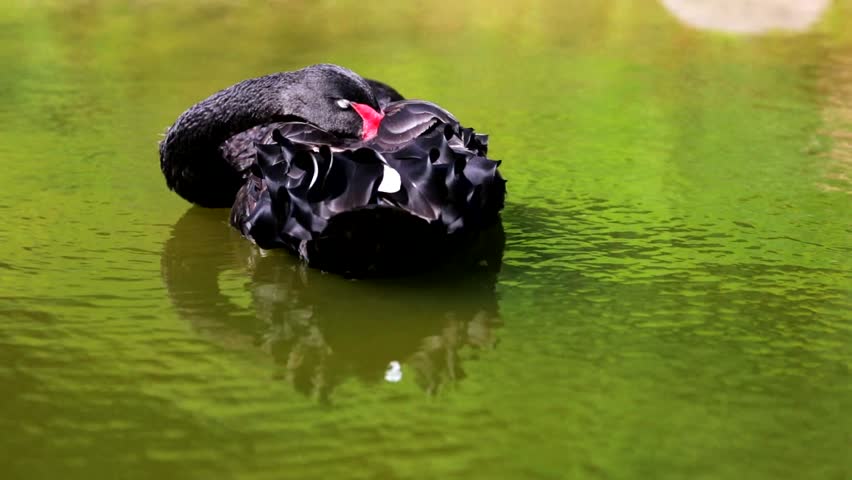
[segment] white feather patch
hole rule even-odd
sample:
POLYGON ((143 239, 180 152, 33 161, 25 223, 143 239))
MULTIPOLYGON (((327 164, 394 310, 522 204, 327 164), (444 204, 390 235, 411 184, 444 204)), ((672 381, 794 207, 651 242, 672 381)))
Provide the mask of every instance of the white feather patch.
POLYGON ((319 168, 318 163, 316 159, 312 154, 311 156, 314 166, 313 175, 308 189, 312 188, 316 181, 318 177, 318 173, 319 168))
POLYGON ((391 167, 385 164, 384 167, 383 177, 378 189, 378 191, 386 193, 397 193, 401 188, 401 178, 398 172, 391 167))

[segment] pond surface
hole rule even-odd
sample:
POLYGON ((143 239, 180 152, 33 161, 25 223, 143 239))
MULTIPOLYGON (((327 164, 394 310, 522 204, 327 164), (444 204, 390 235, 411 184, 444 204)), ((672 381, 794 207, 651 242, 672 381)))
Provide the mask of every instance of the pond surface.
POLYGON ((0 476, 5 479, 608 478, 843 479, 852 476, 852 231, 852 3, 815 1, 793 21, 774 23, 758 7, 740 15, 728 30, 725 9, 695 11, 691 1, 461 2, 438 0, 418 6, 368 6, 361 2, 125 2, 6 2, 0 9, 0 376, 0 476), (487 268, 395 281, 351 281, 303 268, 285 252, 260 252, 227 226, 227 211, 196 209, 165 188, 155 147, 162 131, 190 104, 243 78, 330 61, 390 83, 408 97, 430 99, 451 110, 464 124, 490 134, 492 158, 502 159, 510 195, 503 217, 505 248, 487 268))

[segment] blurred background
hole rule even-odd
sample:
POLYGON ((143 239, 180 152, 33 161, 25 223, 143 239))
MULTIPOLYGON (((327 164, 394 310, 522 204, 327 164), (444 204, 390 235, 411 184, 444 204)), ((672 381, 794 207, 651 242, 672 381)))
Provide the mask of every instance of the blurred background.
POLYGON ((430 1, 421 3, 333 1, 18 1, 0 5, 0 427, 0 478, 23 478, 709 478, 849 478, 852 401, 852 236, 852 2, 845 0, 430 1), (404 96, 431 100, 453 112, 462 124, 491 135, 489 156, 501 160, 509 194, 501 228, 473 263, 403 280, 356 282, 304 268, 285 252, 261 252, 229 228, 226 211, 193 208, 164 186, 156 143, 182 110, 220 89, 246 78, 322 62, 337 63, 396 87, 404 96))

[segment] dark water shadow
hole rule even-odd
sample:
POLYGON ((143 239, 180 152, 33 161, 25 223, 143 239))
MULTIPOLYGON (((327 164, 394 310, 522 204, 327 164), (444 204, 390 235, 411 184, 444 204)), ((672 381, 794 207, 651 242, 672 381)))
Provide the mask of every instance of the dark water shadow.
POLYGON ((495 286, 501 266, 505 239, 501 223, 483 233, 475 244, 454 254, 446 264, 426 273, 406 277, 354 281, 308 268, 285 251, 262 251, 227 226, 227 212, 192 207, 174 226, 171 237, 164 244, 161 263, 164 282, 176 311, 199 331, 214 337, 218 343, 238 348, 258 348, 270 354, 280 369, 280 375, 301 392, 327 401, 336 387, 353 376, 367 384, 394 380, 392 361, 401 364, 405 375, 412 374, 425 392, 432 393, 464 377, 461 357, 496 345, 495 329, 501 324, 495 286), (245 277, 245 288, 233 287, 235 278, 239 282, 245 277))

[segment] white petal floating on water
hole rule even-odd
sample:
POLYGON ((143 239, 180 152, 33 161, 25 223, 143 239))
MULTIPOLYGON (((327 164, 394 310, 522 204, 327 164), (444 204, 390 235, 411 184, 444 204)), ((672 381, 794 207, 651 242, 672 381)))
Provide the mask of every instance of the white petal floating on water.
POLYGON ((395 383, 401 380, 403 375, 402 373, 401 364, 397 361, 391 361, 385 373, 385 380, 389 382, 395 383))

